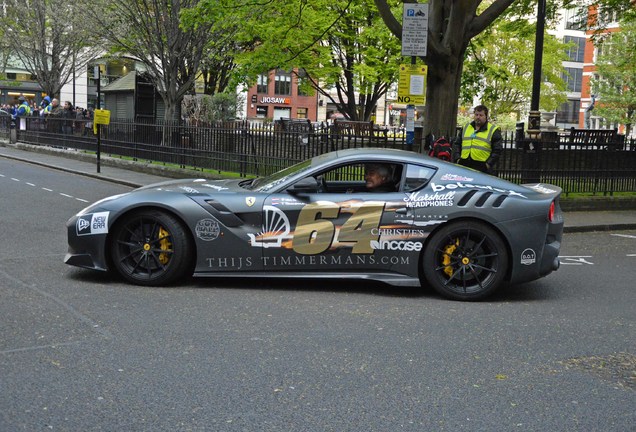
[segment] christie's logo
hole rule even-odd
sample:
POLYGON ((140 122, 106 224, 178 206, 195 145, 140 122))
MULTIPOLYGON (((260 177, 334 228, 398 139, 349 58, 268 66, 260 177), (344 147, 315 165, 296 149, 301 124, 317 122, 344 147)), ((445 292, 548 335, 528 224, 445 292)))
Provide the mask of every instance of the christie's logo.
POLYGON ((261 103, 282 104, 288 104, 292 103, 290 98, 272 97, 262 97, 261 99, 261 103))

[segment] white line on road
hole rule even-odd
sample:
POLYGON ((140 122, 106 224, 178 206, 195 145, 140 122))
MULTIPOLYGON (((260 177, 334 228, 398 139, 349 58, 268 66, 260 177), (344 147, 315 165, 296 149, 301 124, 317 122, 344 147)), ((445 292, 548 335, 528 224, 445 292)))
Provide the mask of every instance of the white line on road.
POLYGON ((629 238, 635 238, 636 240, 636 235, 619 234, 610 234, 613 236, 629 238))

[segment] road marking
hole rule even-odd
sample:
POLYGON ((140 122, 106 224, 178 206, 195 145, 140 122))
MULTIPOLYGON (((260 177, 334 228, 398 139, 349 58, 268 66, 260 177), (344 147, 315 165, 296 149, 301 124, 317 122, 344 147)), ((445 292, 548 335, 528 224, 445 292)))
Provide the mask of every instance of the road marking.
MULTIPOLYGON (((75 197, 71 195, 59 192, 58 192, 60 195, 66 197, 75 199, 81 202, 86 203, 90 202, 90 201, 83 199, 75 197)), ((41 187, 42 190, 49 192, 54 192, 54 190, 45 187, 41 187)), ((36 187, 37 186, 33 183, 29 182, 23 182, 27 185, 28 185, 32 187, 36 187)), ((10 179, 16 182, 21 182, 21 180, 17 178, 12 178, 10 179)), ((4 174, 0 174, 0 177, 6 177, 4 174)))
POLYGON ((559 259, 562 259, 566 261, 561 261, 562 266, 563 265, 584 265, 582 264, 594 265, 594 263, 590 262, 584 258, 592 258, 592 256, 559 256, 559 259), (573 261, 571 262, 566 262, 568 261, 573 261))
POLYGON ((628 238, 632 238, 636 239, 636 235, 619 234, 610 234, 613 236, 628 238))

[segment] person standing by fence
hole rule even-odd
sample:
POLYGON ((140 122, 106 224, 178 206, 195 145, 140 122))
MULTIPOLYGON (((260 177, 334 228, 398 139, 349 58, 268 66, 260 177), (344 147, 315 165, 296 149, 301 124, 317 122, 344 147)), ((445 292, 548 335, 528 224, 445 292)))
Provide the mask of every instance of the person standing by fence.
POLYGON ((62 116, 65 120, 63 122, 63 134, 73 134, 73 124, 76 117, 75 110, 71 102, 69 101, 65 101, 64 106, 64 110, 62 116))
POLYGON ((20 104, 16 110, 16 117, 25 117, 30 115, 31 113, 31 108, 26 100, 23 96, 20 96, 18 100, 20 104))
POLYGON ((487 173, 492 174, 494 166, 497 164, 503 150, 503 140, 500 128, 492 123, 488 121, 488 108, 483 105, 479 105, 474 108, 474 120, 463 127, 461 136, 457 138, 453 147, 453 161, 461 165, 466 166, 487 173))

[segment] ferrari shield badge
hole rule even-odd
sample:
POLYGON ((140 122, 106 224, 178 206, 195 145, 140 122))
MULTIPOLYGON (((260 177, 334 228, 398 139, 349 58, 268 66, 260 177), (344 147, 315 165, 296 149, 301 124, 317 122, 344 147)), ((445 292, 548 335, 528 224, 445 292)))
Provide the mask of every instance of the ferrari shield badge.
POLYGON ((245 200, 246 204, 250 207, 254 205, 256 199, 254 198, 256 197, 246 197, 245 200))

